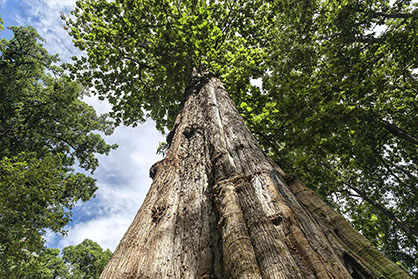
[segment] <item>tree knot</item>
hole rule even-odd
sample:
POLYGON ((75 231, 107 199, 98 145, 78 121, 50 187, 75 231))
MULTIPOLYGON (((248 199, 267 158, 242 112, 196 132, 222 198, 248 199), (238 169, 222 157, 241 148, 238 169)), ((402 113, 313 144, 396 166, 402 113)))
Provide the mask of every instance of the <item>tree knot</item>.
POLYGON ((283 218, 283 216, 281 214, 278 213, 268 216, 268 218, 273 224, 277 226, 278 225, 282 222, 283 218))
POLYGON ((184 136, 188 139, 190 139, 195 133, 197 129, 197 127, 193 126, 187 126, 183 131, 184 136))
POLYGON ((151 214, 152 220, 155 224, 156 224, 160 223, 159 222, 162 218, 164 214, 164 213, 168 207, 169 206, 160 206, 156 207, 155 206, 152 210, 151 208, 152 216, 151 214))
POLYGON ((156 175, 158 168, 158 164, 162 161, 157 161, 159 162, 154 163, 151 167, 149 171, 149 175, 151 179, 155 179, 154 178, 156 175))

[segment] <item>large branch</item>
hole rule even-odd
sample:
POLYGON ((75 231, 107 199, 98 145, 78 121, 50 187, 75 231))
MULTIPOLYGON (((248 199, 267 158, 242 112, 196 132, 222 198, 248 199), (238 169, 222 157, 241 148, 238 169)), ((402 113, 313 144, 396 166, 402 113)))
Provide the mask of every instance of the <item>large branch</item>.
POLYGON ((374 12, 374 15, 383 17, 388 18, 398 18, 405 19, 414 17, 414 14, 396 13, 392 13, 378 12, 374 12))
POLYGON ((381 125, 383 127, 392 134, 407 141, 412 144, 417 145, 418 145, 418 138, 415 136, 410 134, 404 130, 384 120, 380 120, 379 122, 381 125))
POLYGON ((369 44, 376 44, 382 42, 382 39, 377 38, 368 36, 360 36, 362 37, 358 37, 355 39, 357 42, 369 44))
MULTIPOLYGON (((376 209, 383 215, 390 219, 391 220, 403 230, 404 232, 413 237, 418 237, 418 232, 414 230, 407 225, 391 212, 383 206, 369 197, 367 193, 360 189, 354 186, 343 179, 341 179, 341 182, 350 189, 357 193, 363 199, 366 201, 376 209)), ((320 163, 323 166, 341 178, 341 177, 340 173, 336 171, 327 165, 320 163)))

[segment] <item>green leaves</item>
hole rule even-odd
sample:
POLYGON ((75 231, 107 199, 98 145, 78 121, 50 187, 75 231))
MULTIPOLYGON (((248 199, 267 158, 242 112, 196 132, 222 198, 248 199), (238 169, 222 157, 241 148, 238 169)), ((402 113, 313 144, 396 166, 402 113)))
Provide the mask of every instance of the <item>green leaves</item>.
POLYGON ((47 229, 55 232, 64 233, 63 227, 70 221, 72 207, 80 200, 85 201, 92 197, 96 189, 94 178, 75 172, 73 168, 76 161, 86 170, 93 172, 98 165, 96 154, 106 154, 117 146, 107 144, 97 132, 108 134, 113 132, 113 123, 105 116, 98 116, 93 109, 79 99, 82 95, 82 87, 65 75, 60 67, 53 65, 59 61, 57 57, 49 55, 40 43, 41 39, 32 27, 11 27, 15 35, 10 41, 2 40, 0 46, 0 216, 0 260, 2 264, 0 271, 0 278, 36 278, 27 276, 38 262, 34 258, 43 248, 44 242, 43 235, 47 229))
POLYGON ((183 94, 190 79, 193 68, 202 64, 206 65, 215 75, 224 76, 228 86, 239 83, 249 83, 249 78, 255 75, 254 69, 260 68, 260 60, 264 54, 254 42, 261 37, 264 41, 268 12, 267 5, 260 1, 210 2, 198 1, 145 1, 117 1, 109 3, 105 1, 78 1, 77 7, 72 13, 75 18, 66 18, 66 25, 77 46, 87 51, 88 57, 77 59, 74 65, 68 65, 72 72, 86 85, 95 87, 95 93, 108 99, 114 108, 112 114, 118 123, 136 124, 144 121, 146 117, 152 117, 157 123, 157 128, 162 130, 166 127, 170 128, 184 98, 183 94))
POLYGON ((409 4, 391 6, 388 1, 343 2, 339 1, 316 1, 305 12, 296 7, 282 7, 283 17, 276 21, 275 43, 269 51, 267 71, 263 77, 263 96, 256 94, 247 94, 245 101, 253 110, 250 115, 242 108, 250 127, 258 136, 260 142, 285 171, 297 174, 345 214, 349 215, 354 224, 374 243, 379 244, 381 249, 394 259, 399 259, 412 270, 417 266, 410 252, 417 248, 416 234, 410 233, 418 229, 416 218, 417 203, 411 203, 410 197, 417 198, 416 181, 418 174, 417 147, 413 135, 418 135, 417 100, 417 74, 416 53, 411 52, 417 45, 416 17, 416 8, 409 4), (376 202, 392 214, 386 214, 374 204, 368 202, 367 197, 376 202), (269 107, 272 102, 276 102, 276 112, 269 107), (346 185, 355 186, 361 193, 355 191, 346 185), (378 217, 376 221, 371 219, 372 214, 378 217), (385 31, 376 32, 377 28, 385 31))
POLYGON ((112 254, 110 250, 103 251, 103 250, 96 242, 86 239, 81 243, 74 246, 69 246, 64 248, 62 257, 65 263, 69 265, 70 276, 66 278, 76 279, 80 278, 87 279, 97 279, 100 275, 106 264, 110 258, 112 254))
POLYGON ((81 86, 64 75, 62 69, 51 64, 58 59, 49 55, 37 42, 38 36, 33 28, 12 27, 15 33, 15 37, 1 48, 0 80, 1 96, 2 101, 0 105, 0 131, 2 149, 0 155, 5 156, 10 154, 14 155, 27 150, 41 154, 46 150, 54 149, 54 153, 63 153, 66 167, 73 165, 76 157, 79 161, 82 168, 93 171, 97 166, 97 161, 92 154, 97 153, 107 153, 116 146, 107 145, 98 135, 94 135, 90 131, 97 130, 108 134, 112 132, 112 123, 106 120, 106 116, 97 116, 93 108, 78 100, 82 93, 81 86), (43 72, 49 68, 53 75, 48 75, 43 72))
MULTIPOLYGON (((3 278, 30 279, 34 278, 45 279, 97 279, 110 258, 112 254, 110 250, 103 250, 96 242, 86 239, 81 243, 74 246, 69 246, 64 248, 61 254, 59 249, 46 248, 35 254, 28 254, 27 261, 21 264, 25 266, 23 273, 19 270, 15 270, 15 272, 8 274, 3 278)), ((5 273, 0 273, 3 277, 5 273)))

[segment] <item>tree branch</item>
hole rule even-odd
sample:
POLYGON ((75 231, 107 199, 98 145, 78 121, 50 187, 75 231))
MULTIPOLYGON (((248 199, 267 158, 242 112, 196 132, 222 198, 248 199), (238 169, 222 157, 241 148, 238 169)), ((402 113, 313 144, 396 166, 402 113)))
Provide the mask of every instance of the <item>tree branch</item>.
POLYGON ((361 36, 362 37, 358 37, 355 39, 357 42, 369 44, 376 44, 381 42, 381 39, 373 37, 369 37, 361 36))
MULTIPOLYGON (((397 175, 395 173, 392 169, 388 162, 383 158, 381 157, 378 158, 390 173, 398 182, 400 184, 412 190, 412 193, 413 191, 415 195, 418 195, 418 190, 416 187, 416 185, 413 185, 412 187, 406 183, 397 175)), ((391 164, 396 168, 398 167, 394 164, 391 164)), ((411 176, 414 178, 416 177, 411 176)), ((406 175, 408 175, 407 173, 406 175)))
POLYGON ((414 14, 396 13, 391 13, 377 12, 373 12, 374 15, 383 17, 388 18, 398 18, 405 19, 414 17, 414 14))
POLYGON ((15 131, 11 130, 0 130, 0 139, 2 139, 4 137, 12 138, 15 137, 15 131))
MULTIPOLYGON (((354 186, 343 179, 341 179, 341 182, 350 189, 357 193, 357 194, 361 196, 362 199, 366 201, 376 209, 383 215, 390 219, 397 225, 406 233, 411 236, 413 236, 418 237, 418 232, 412 229, 403 222, 396 216, 391 212, 383 206, 377 202, 373 200, 362 190, 354 186)), ((330 167, 322 163, 319 164, 331 171, 339 177, 342 178, 339 172, 336 171, 330 167)))
POLYGON ((379 122, 382 127, 383 127, 392 134, 401 138, 412 144, 417 145, 418 145, 418 138, 415 136, 410 134, 404 130, 384 120, 380 120, 379 122))

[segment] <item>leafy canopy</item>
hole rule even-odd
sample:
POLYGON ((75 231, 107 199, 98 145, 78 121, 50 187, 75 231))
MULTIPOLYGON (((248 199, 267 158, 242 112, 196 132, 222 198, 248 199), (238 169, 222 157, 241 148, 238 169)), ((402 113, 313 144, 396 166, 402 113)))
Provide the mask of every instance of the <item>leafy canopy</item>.
POLYGON ((0 271, 0 278, 22 278, 36 263, 37 254, 43 249, 44 241, 42 237, 46 229, 64 233, 63 227, 70 221, 71 209, 79 200, 85 201, 92 197, 96 189, 95 180, 85 174, 73 170, 76 160, 84 170, 93 172, 98 164, 96 154, 106 154, 116 146, 107 144, 96 131, 111 134, 113 124, 104 117, 96 115, 94 109, 80 100, 83 92, 81 86, 65 75, 60 67, 53 65, 58 62, 58 58, 48 54, 41 44, 42 40, 32 27, 10 27, 15 36, 10 40, 2 39, 0 43, 0 204, 0 260, 2 264, 0 271))
POLYGON ((117 121, 135 125, 150 116, 156 121, 158 129, 162 130, 166 127, 171 127, 184 98, 183 93, 190 79, 194 67, 205 65, 215 74, 223 76, 228 85, 234 86, 236 92, 237 84, 248 85, 250 78, 256 76, 265 55, 259 44, 268 40, 264 35, 268 28, 270 5, 264 1, 156 1, 152 0, 140 1, 87 1, 76 1, 76 8, 71 12, 73 16, 66 18, 67 26, 76 46, 87 53, 86 57, 74 58, 75 62, 71 67, 81 81, 93 88, 100 98, 106 98, 113 106, 113 116, 117 121))
POLYGON ((69 271, 70 275, 65 278, 72 279, 97 279, 100 275, 110 258, 112 254, 110 250, 108 249, 104 251, 97 243, 86 238, 83 242, 77 245, 65 247, 62 252, 63 252, 63 260, 69 267, 69 271))

